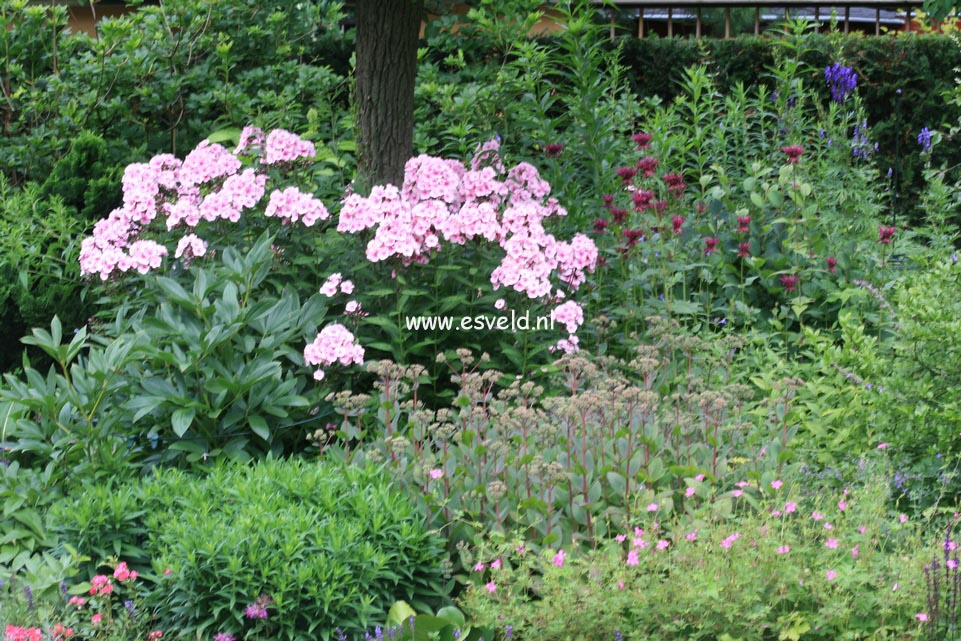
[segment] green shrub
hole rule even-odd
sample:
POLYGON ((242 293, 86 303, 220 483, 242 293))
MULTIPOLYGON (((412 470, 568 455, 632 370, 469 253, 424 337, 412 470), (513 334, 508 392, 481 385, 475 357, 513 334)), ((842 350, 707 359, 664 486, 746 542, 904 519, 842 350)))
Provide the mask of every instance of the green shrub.
POLYGON ((85 492, 65 502, 58 511, 59 527, 64 542, 77 545, 83 553, 96 553, 119 532, 109 518, 94 518, 97 511, 126 511, 125 539, 132 542, 140 536, 134 522, 147 531, 144 549, 152 560, 157 583, 145 597, 146 606, 157 612, 165 631, 185 638, 206 637, 225 631, 241 639, 255 629, 267 636, 283 640, 332 639, 338 627, 353 635, 382 620, 383 614, 399 598, 421 609, 435 607, 444 593, 442 569, 443 548, 439 539, 425 529, 423 516, 406 497, 394 490, 387 476, 374 467, 350 468, 331 462, 322 464, 268 459, 252 466, 218 466, 202 479, 167 469, 131 488, 118 488, 111 493, 119 507, 107 509, 105 500, 111 492, 85 492), (267 607, 268 617, 264 620, 245 618, 245 607, 256 602, 267 607))

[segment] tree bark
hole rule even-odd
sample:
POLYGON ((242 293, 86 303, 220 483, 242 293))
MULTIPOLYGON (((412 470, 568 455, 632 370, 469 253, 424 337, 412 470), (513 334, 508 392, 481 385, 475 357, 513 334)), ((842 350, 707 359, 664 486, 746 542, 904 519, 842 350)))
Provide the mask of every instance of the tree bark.
POLYGON ((424 11, 424 0, 356 0, 356 95, 359 122, 358 159, 359 189, 366 192, 372 185, 390 183, 400 186, 403 180, 404 166, 413 153, 413 108, 419 34, 424 11))

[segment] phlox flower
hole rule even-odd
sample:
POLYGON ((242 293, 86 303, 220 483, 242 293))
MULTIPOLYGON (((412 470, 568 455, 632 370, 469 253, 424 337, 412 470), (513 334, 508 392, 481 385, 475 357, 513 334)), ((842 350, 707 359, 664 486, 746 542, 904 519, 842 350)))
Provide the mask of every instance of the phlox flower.
POLYGON ((786 502, 784 510, 784 514, 790 514, 796 511, 797 507, 797 504, 793 502, 786 502))
POLYGON ((825 575, 827 580, 829 581, 833 581, 837 576, 837 572, 833 570, 828 570, 825 575))
POLYGON ((834 538, 830 538, 825 541, 825 547, 827 547, 831 549, 836 549, 838 546, 838 540, 834 538))
POLYGON ((207 243, 194 234, 185 234, 178 242, 175 252, 175 258, 183 258, 188 259, 205 255, 207 248, 207 243))
POLYGON ((443 477, 443 470, 438 468, 439 469, 430 469, 429 474, 430 478, 435 480, 439 479, 443 477))
POLYGON ((493 580, 484 585, 486 589, 491 594, 495 593, 497 588, 496 584, 493 580))
MULTIPOLYGON (((333 323, 323 328, 312 343, 306 346, 304 352, 305 364, 327 366, 338 362, 342 365, 362 364, 364 356, 364 348, 354 342, 354 336, 347 328, 338 323, 333 323)), ((317 370, 314 377, 318 380, 323 379, 323 370, 317 370)))
POLYGON ((291 162, 301 158, 312 158, 317 154, 313 143, 304 140, 295 134, 282 129, 275 129, 267 135, 265 143, 265 152, 263 162, 267 165, 272 165, 284 162, 291 162))
POLYGON ((628 553, 626 561, 626 565, 631 566, 636 566, 639 564, 638 549, 631 549, 628 553))
POLYGON ((671 543, 667 540, 662 539, 657 542, 656 549, 659 550, 664 550, 668 548, 670 544, 671 543))
POLYGON ((778 490, 782 487, 783 483, 780 479, 771 482, 771 486, 774 490, 778 490))

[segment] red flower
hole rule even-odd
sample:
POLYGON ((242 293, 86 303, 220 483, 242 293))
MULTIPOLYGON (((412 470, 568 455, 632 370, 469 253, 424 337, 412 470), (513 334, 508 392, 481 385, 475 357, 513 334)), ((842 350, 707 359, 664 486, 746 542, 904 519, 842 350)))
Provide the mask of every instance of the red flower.
POLYGON ((750 257, 750 242, 743 242, 738 245, 738 257, 742 258, 746 258, 750 257))
POLYGON ((654 175, 657 165, 658 167, 659 162, 656 158, 648 156, 641 159, 637 162, 637 168, 642 171, 645 178, 654 175))
POLYGON ((623 166, 616 169, 616 174, 621 178, 623 183, 626 184, 630 183, 636 174, 638 170, 634 167, 628 166, 623 166))
POLYGON ((612 207, 614 196, 609 194, 605 194, 602 198, 605 208, 609 209, 612 207))
POLYGON ((651 190, 637 190, 633 192, 632 197, 636 211, 643 211, 649 207, 655 195, 651 190))
POLYGON ((878 242, 882 244, 891 244, 896 230, 895 226, 885 226, 881 225, 883 226, 879 226, 879 235, 878 242))
POLYGON ((545 152, 548 157, 554 158, 560 156, 564 148, 563 144, 556 143, 552 143, 545 146, 545 152))
POLYGON ((646 149, 650 146, 650 142, 652 138, 652 135, 644 132, 637 132, 633 134, 632 138, 637 145, 637 149, 640 150, 646 149))
POLYGON ((593 224, 593 228, 595 233, 599 234, 604 232, 608 226, 608 221, 604 219, 596 219, 593 224))
POLYGON ((622 209, 616 208, 612 208, 610 211, 614 224, 622 224, 625 222, 627 215, 627 211, 622 209))
POLYGON ((715 252, 719 241, 716 237, 709 237, 705 239, 705 255, 710 255, 715 252))
POLYGON ((695 206, 696 213, 701 214, 706 212, 707 210, 707 205, 702 202, 698 202, 695 206))
POLYGON ((804 146, 793 145, 782 147, 782 151, 788 156, 787 163, 790 164, 796 164, 800 162, 800 158, 804 151, 804 146))
POLYGON ((643 235, 643 230, 639 229, 626 229, 622 232, 627 241, 627 246, 630 247, 635 245, 639 242, 643 235))
POLYGON ((675 215, 672 219, 673 231, 674 234, 680 234, 682 231, 683 225, 685 221, 684 217, 679 215, 675 215))
POLYGON ((668 186, 668 190, 676 195, 680 195, 686 188, 683 176, 677 173, 668 173, 663 176, 663 179, 668 186))
POLYGON ((792 274, 787 274, 780 276, 780 280, 785 289, 786 292, 792 292, 796 291, 799 281, 799 276, 792 274))
POLYGON ((836 258, 832 257, 827 257, 826 262, 829 272, 833 274, 837 272, 837 266, 838 262, 836 258))
POLYGON ((737 228, 737 232, 742 233, 750 233, 751 216, 738 216, 737 219, 738 226, 737 228))

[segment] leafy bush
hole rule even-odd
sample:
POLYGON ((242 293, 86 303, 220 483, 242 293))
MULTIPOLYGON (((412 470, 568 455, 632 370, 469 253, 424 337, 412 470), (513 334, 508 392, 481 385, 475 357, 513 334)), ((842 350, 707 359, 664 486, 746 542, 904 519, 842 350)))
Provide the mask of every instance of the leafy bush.
MULTIPOLYGON (((118 507, 110 511, 127 513, 123 527, 127 542, 139 538, 131 520, 147 531, 143 546, 152 563, 156 582, 145 596, 145 605, 158 613, 164 629, 185 636, 208 636, 225 631, 240 639, 254 630, 276 639, 334 639, 336 627, 353 634, 378 621, 395 601, 403 598, 420 609, 435 606, 444 593, 442 543, 425 528, 423 516, 407 498, 393 490, 388 477, 375 467, 350 468, 331 462, 322 464, 269 459, 250 467, 219 465, 202 479, 168 469, 133 487, 116 489, 111 493, 118 507), (252 614, 266 609, 266 618, 252 614)), ((82 553, 92 553, 114 538, 118 528, 95 514, 107 505, 110 491, 73 496, 59 508, 59 529, 64 541, 76 545, 82 553)))

